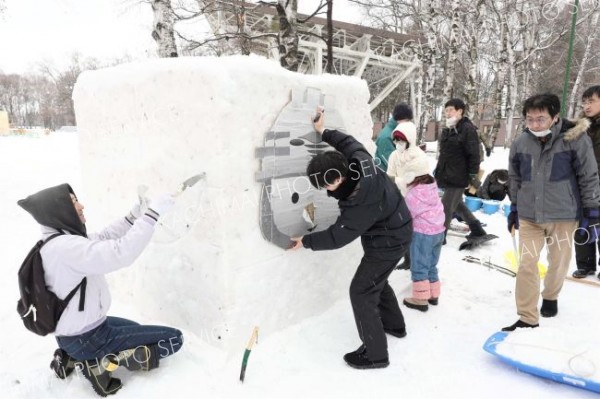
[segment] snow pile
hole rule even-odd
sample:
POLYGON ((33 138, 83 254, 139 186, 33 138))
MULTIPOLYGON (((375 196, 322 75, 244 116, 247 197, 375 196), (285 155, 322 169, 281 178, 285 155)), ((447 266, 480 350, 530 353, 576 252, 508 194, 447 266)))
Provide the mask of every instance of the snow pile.
MULTIPOLYGON (((259 205, 262 186, 254 179, 261 166, 255 156, 255 148, 260 147, 291 99, 291 91, 302 93, 307 88, 319 88, 324 95, 335 99, 335 108, 348 132, 372 147, 367 85, 361 79, 338 76, 310 76, 292 73, 269 61, 256 57, 163 59, 84 73, 77 82, 74 97, 81 144, 82 178, 87 198, 88 219, 107 220, 124 214, 135 198, 138 185, 147 186, 149 195, 176 190, 182 181, 197 173, 206 172, 206 179, 183 193, 169 218, 156 233, 152 244, 133 267, 114 275, 112 287, 116 287, 115 296, 129 295, 131 303, 144 310, 147 316, 192 331, 217 346, 238 350, 248 338, 254 325, 260 325, 263 336, 326 310, 337 300, 346 296, 350 278, 360 258, 361 250, 359 241, 340 251, 287 253, 263 239, 259 225, 259 205)), ((307 109, 305 121, 307 133, 311 131, 310 118, 315 108, 307 109)))

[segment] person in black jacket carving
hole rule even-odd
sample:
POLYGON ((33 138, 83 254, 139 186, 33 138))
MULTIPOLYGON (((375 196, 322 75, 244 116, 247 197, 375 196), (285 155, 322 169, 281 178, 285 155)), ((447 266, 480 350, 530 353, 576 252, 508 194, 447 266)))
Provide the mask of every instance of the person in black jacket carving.
POLYGON ((412 232, 412 219, 404 200, 394 182, 380 169, 375 166, 373 159, 364 146, 351 136, 335 130, 324 129, 323 109, 317 109, 319 119, 314 124, 315 130, 322 135, 322 139, 337 150, 317 155, 308 163, 307 174, 312 185, 318 189, 325 188, 330 196, 337 199, 341 214, 335 223, 326 230, 295 238, 292 249, 307 248, 315 251, 341 248, 360 237, 364 251, 364 255, 350 285, 350 298, 359 335, 363 344, 355 351, 345 355, 344 359, 350 367, 362 369, 387 367, 389 363, 385 333, 401 338, 406 335, 405 322, 394 293, 388 282, 389 275, 410 247, 412 232))

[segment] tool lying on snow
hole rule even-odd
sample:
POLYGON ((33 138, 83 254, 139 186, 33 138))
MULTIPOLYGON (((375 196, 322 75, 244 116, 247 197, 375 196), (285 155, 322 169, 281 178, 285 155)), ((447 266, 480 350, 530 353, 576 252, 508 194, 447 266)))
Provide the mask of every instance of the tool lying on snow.
POLYGON ((565 278, 566 280, 574 282, 588 285, 595 286, 600 288, 600 281, 596 282, 596 281, 589 280, 584 278, 582 279, 573 277, 569 275, 568 274, 565 278))
POLYGON ((252 335, 248 343, 244 353, 242 363, 240 375, 240 380, 243 384, 244 381, 246 369, 248 361, 253 345, 258 342, 258 326, 255 326, 252 335))
POLYGON ((509 269, 500 265, 493 263, 489 260, 485 260, 477 257, 471 256, 465 256, 462 260, 469 263, 478 264, 489 269, 492 269, 508 275, 512 277, 516 277, 516 273, 509 269))

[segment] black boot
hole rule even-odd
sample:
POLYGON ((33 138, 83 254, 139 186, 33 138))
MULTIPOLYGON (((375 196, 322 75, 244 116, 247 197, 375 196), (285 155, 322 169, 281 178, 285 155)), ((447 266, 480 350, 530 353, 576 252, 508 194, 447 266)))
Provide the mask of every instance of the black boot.
POLYGON ((71 357, 63 350, 59 348, 54 351, 53 359, 50 364, 50 368, 54 371, 56 377, 60 379, 66 379, 73 371, 75 367, 76 360, 71 357))
POLYGON ((589 275, 593 275, 595 274, 595 270, 583 269, 577 269, 577 270, 573 272, 572 276, 579 279, 587 277, 589 275))
POLYGON ((366 352, 366 346, 363 344, 356 350, 345 355, 346 356, 350 355, 354 355, 365 354, 366 352))
POLYGON ((513 331, 518 328, 534 328, 539 327, 539 324, 529 324, 524 322, 520 320, 517 321, 517 322, 510 326, 502 328, 502 331, 513 331))
POLYGON ((349 366, 358 369, 367 369, 384 368, 389 365, 389 361, 387 357, 383 359, 377 360, 370 360, 367 355, 366 350, 363 345, 353 352, 348 353, 344 355, 344 359, 349 366))
POLYGON ((159 367, 159 359, 158 346, 155 344, 151 345, 141 345, 135 348, 121 351, 115 356, 107 356, 107 358, 112 365, 116 367, 123 366, 131 371, 136 371, 140 370, 144 371, 148 371, 159 367))
POLYGON ((556 316, 558 311, 557 300, 549 300, 543 299, 542 307, 541 308, 540 313, 542 317, 552 317, 556 316))
POLYGON ((465 237, 468 239, 484 236, 487 234, 486 232, 479 221, 477 221, 468 224, 469 227, 471 231, 471 233, 465 237))
POLYGON ((82 373, 87 380, 91 383, 92 387, 97 394, 103 397, 114 394, 120 389, 122 388, 121 380, 117 378, 112 378, 111 373, 96 360, 89 360, 81 363, 83 367, 82 373))
POLYGON ((384 332, 398 338, 402 338, 406 336, 407 334, 406 329, 405 327, 396 329, 388 329, 384 327, 384 332))
POLYGON ((411 261, 410 260, 410 255, 408 251, 404 256, 403 261, 403 262, 396 266, 396 269, 399 270, 410 270, 411 261))

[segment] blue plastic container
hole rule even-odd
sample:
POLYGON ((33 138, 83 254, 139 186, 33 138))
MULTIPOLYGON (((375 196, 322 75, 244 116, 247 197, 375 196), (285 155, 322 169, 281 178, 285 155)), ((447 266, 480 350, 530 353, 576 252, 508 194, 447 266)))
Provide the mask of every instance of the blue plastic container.
POLYGON ((492 214, 497 213, 500 207, 500 201, 494 200, 482 200, 483 204, 482 209, 483 207, 483 212, 487 214, 492 214))
POLYGON ((475 197, 466 196, 464 201, 466 206, 472 212, 476 211, 480 209, 482 205, 482 199, 475 197))
POLYGON ((510 213, 510 209, 511 205, 509 204, 504 204, 503 207, 503 211, 505 216, 506 216, 507 218, 510 213))

